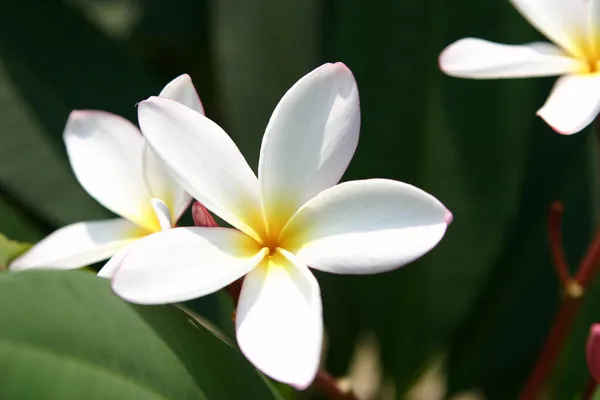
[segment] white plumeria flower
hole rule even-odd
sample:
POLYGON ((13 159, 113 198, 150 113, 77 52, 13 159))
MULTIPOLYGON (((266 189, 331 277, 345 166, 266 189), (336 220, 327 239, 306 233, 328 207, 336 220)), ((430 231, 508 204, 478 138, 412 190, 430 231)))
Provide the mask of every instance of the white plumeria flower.
MULTIPOLYGON (((169 174, 160 160, 147 144, 139 129, 126 119, 116 115, 99 111, 73 111, 70 115, 64 131, 64 139, 69 159, 76 177, 85 190, 102 205, 123 218, 74 223, 56 231, 35 245, 27 252, 12 262, 10 270, 22 270, 32 268, 45 268, 68 269, 82 267, 115 256, 98 274, 104 277, 110 277, 118 265, 117 261, 125 255, 133 242, 152 233, 171 228, 191 202, 191 198, 169 174)), ((190 108, 190 112, 203 113, 202 105, 189 75, 182 75, 169 83, 160 93, 160 97, 175 100, 190 108)))
POLYGON ((172 101, 154 97, 142 102, 138 108, 140 125, 146 138, 184 188, 213 212, 236 228, 206 227, 176 228, 153 235, 139 242, 123 262, 112 280, 113 290, 128 301, 144 304, 172 303, 191 299, 215 292, 245 275, 236 315, 236 337, 241 350, 255 366, 276 380, 304 389, 312 382, 318 369, 323 331, 319 284, 307 266, 324 271, 343 274, 369 274, 391 270, 416 259, 434 247, 443 236, 452 215, 437 199, 417 188, 394 180, 377 179, 347 182, 337 185, 356 149, 360 122, 359 99, 354 76, 344 64, 325 64, 302 78, 285 94, 272 115, 263 138, 257 178, 229 136, 211 120, 172 101))
POLYGON ((479 79, 502 78, 515 78, 563 75, 556 83, 549 98, 537 114, 545 120, 553 129, 562 134, 572 134, 580 131, 592 122, 600 111, 600 0, 511 0, 511 2, 532 25, 556 44, 538 42, 522 45, 504 45, 473 38, 465 38, 454 43, 444 50, 439 58, 442 71, 452 76, 479 79))

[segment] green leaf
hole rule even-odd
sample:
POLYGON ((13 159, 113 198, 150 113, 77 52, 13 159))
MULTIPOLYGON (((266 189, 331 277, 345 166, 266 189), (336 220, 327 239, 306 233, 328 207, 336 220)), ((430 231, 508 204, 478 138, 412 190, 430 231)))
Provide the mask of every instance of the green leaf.
POLYGON ((9 264, 17 257, 22 254, 32 246, 27 243, 23 243, 15 241, 10 240, 4 235, 0 233, 0 270, 7 269, 9 264))
POLYGON ((129 304, 116 297, 111 291, 108 282, 91 274, 79 271, 29 271, 15 274, 3 273, 0 278, 0 398, 7 399, 130 399, 166 400, 189 399, 279 399, 278 395, 260 374, 255 371, 239 352, 204 328, 173 306, 142 307, 129 304))

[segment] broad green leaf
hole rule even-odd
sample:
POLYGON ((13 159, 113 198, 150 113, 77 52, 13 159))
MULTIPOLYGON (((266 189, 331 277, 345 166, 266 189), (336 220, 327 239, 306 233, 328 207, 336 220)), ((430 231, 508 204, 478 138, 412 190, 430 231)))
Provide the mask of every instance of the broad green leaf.
POLYGON ((239 351, 211 333, 173 306, 142 307, 129 304, 116 297, 111 291, 108 282, 91 274, 78 271, 29 271, 20 273, 2 273, 0 277, 0 399, 85 399, 122 400, 141 399, 148 400, 209 399, 279 399, 278 395, 260 374, 256 372, 239 351))
POLYGON ((0 90, 2 145, 0 149, 0 183, 17 199, 51 225, 56 226, 79 220, 105 217, 110 214, 86 194, 75 179, 66 160, 62 134, 68 114, 73 109, 100 109, 119 114, 134 120, 136 102, 158 93, 160 86, 151 79, 140 64, 131 57, 121 45, 108 37, 88 21, 86 17, 66 2, 55 0, 43 1, 24 0, 16 2, 0 2, 0 90))

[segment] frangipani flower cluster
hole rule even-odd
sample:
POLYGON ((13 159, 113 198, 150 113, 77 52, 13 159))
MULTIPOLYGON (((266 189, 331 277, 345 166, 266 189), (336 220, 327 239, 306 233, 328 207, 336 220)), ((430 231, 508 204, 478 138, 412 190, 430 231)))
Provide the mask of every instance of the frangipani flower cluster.
MULTIPOLYGON (((78 268, 115 256, 114 261, 124 257, 133 242, 152 233, 171 228, 188 206, 192 199, 170 175, 143 137, 139 129, 122 117, 102 111, 73 111, 70 115, 63 134, 69 159, 76 177, 85 190, 102 205, 121 217, 109 220, 80 222, 59 229, 37 244, 10 265, 12 270, 46 267, 63 269, 78 268)), ((160 97, 175 100, 197 112, 203 113, 203 107, 189 76, 184 74, 171 82, 160 92, 160 97)), ((117 263, 108 263, 100 272, 100 276, 111 277, 117 263)))
POLYGON ((437 199, 413 186, 392 180, 376 179, 338 183, 354 153, 358 142, 360 119, 358 90, 353 75, 344 64, 325 64, 302 78, 284 96, 275 109, 263 137, 257 178, 227 134, 216 124, 201 114, 171 100, 153 97, 139 104, 139 122, 145 137, 184 189, 232 227, 181 227, 157 233, 139 241, 122 262, 112 280, 113 290, 125 299, 135 303, 154 304, 179 302, 212 293, 245 276, 236 314, 236 337, 241 350, 254 365, 274 379, 305 389, 312 382, 318 369, 323 333, 320 288, 308 267, 337 274, 370 274, 392 270, 418 258, 435 246, 445 233, 451 214, 437 199))
POLYGON ((451 76, 480 79, 537 77, 563 75, 556 83, 549 98, 537 114, 559 133, 566 134, 577 133, 590 124, 600 111, 600 0, 510 0, 516 9, 535 27, 556 45, 540 42, 521 45, 504 45, 473 38, 461 39, 444 50, 440 57, 440 66, 443 71, 451 76))
POLYGON ((196 298, 216 291, 244 277, 236 315, 236 336, 240 349, 255 366, 274 379, 305 389, 317 374, 323 338, 322 305, 319 284, 308 267, 337 274, 370 274, 393 270, 425 254, 441 240, 453 216, 436 198, 409 184, 386 179, 371 179, 338 184, 357 147, 360 125, 359 96, 354 76, 344 64, 324 64, 298 81, 282 98, 268 123, 261 147, 257 178, 229 136, 220 127, 203 115, 200 102, 188 76, 180 77, 166 87, 160 95, 139 103, 138 114, 144 140, 134 126, 113 115, 77 111, 72 115, 64 135, 73 169, 83 186, 97 200, 126 219, 74 224, 52 234, 11 265, 13 270, 35 267, 75 268, 116 254, 101 271, 101 276, 112 277, 112 290, 126 300, 142 304, 174 303, 196 298), (194 220, 202 227, 172 227, 191 199, 187 192, 200 202, 194 205, 194 220), (232 226, 219 228, 203 205, 232 226))

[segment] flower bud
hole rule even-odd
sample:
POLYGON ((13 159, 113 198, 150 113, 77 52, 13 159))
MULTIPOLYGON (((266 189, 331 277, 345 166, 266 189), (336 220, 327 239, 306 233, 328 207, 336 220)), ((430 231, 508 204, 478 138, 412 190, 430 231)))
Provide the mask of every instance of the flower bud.
POLYGON ((200 202, 196 201, 192 207, 192 213, 195 226, 208 227, 218 227, 218 225, 210 213, 200 202))
POLYGON ((595 323, 591 325, 586 348, 586 355, 588 366, 590 373, 596 382, 600 382, 600 323, 595 323))

